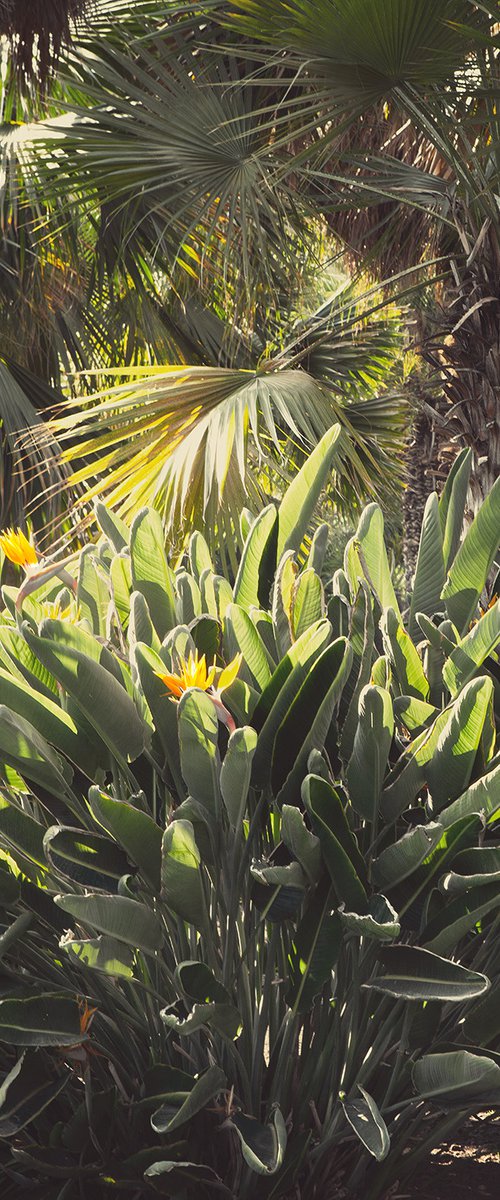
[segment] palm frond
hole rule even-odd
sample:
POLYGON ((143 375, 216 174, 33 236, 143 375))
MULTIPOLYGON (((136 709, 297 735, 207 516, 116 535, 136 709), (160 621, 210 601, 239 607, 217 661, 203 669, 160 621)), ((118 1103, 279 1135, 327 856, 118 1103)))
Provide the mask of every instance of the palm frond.
POLYGON ((104 42, 100 52, 81 50, 68 58, 71 81, 86 103, 73 105, 71 114, 34 124, 25 134, 25 143, 31 137, 33 176, 60 195, 98 203, 118 226, 121 255, 135 254, 139 245, 160 268, 188 272, 201 286, 212 287, 215 274, 234 288, 243 278, 247 308, 257 289, 286 290, 301 242, 308 241, 308 225, 290 187, 274 188, 275 164, 267 130, 262 133, 257 101, 251 86, 241 84, 243 65, 219 58, 208 66, 195 56, 195 46, 182 59, 172 47, 160 41, 152 51, 143 44, 134 54, 104 42))
POLYGON ((467 0, 442 0, 438 5, 432 0, 412 0, 411 6, 403 0, 321 0, 236 0, 229 22, 252 38, 298 56, 307 64, 307 78, 314 82, 320 74, 338 97, 355 97, 365 108, 399 87, 426 87, 435 82, 441 87, 447 79, 451 80, 473 42, 470 26, 488 28, 492 20, 485 14, 475 14, 467 0))
MULTIPOLYGON (((93 456, 92 462, 69 474, 71 486, 87 485, 83 519, 91 499, 100 494, 123 515, 129 515, 146 503, 159 507, 170 536, 178 540, 192 525, 217 527, 222 511, 233 518, 247 497, 262 498, 258 472, 274 462, 282 473, 295 453, 312 448, 327 429, 339 420, 344 430, 342 466, 336 484, 352 500, 383 490, 389 457, 383 443, 390 426, 390 450, 403 443, 406 407, 394 398, 356 407, 342 402, 339 389, 326 386, 301 369, 273 370, 271 364, 260 370, 195 367, 131 371, 129 380, 93 397, 88 405, 61 410, 50 427, 63 447, 63 461, 71 464, 76 436, 79 457, 93 456)), ((399 471, 393 459, 389 477, 396 486, 399 471)))

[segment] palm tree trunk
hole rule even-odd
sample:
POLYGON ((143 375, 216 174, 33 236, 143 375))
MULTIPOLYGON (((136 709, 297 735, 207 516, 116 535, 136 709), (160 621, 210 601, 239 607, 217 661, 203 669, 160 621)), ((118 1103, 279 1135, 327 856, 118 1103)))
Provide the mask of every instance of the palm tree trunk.
POLYGON ((403 500, 403 550, 407 591, 411 590, 413 576, 416 564, 423 514, 427 498, 436 486, 435 440, 432 413, 428 404, 428 397, 423 392, 413 398, 422 404, 413 421, 405 457, 405 490, 403 500))
POLYGON ((490 228, 483 239, 475 259, 470 260, 478 240, 476 230, 468 238, 472 247, 468 260, 463 266, 455 261, 455 286, 444 291, 441 308, 441 333, 421 349, 424 359, 440 372, 443 385, 442 398, 438 401, 439 419, 436 425, 436 458, 439 474, 446 474, 459 449, 469 445, 473 453, 469 502, 470 516, 474 514, 500 474, 500 267, 499 230, 490 228))

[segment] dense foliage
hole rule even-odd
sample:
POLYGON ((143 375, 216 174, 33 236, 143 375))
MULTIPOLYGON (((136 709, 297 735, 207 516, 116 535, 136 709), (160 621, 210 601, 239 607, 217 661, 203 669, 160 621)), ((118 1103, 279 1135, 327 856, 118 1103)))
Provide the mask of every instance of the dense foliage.
POLYGON ((102 538, 69 564, 36 562, 21 540, 3 546, 27 566, 21 588, 4 587, 0 637, 0 846, 0 1065, 0 1160, 6 1198, 26 1187, 43 1200, 165 1194, 184 1200, 205 1197, 329 1197, 344 1187, 371 1200, 384 1195, 465 1113, 500 1102, 499 933, 500 902, 498 696, 499 601, 482 611, 499 541, 500 481, 461 540, 470 455, 460 455, 443 494, 428 500, 409 615, 401 609, 384 549, 382 511, 369 505, 333 579, 322 579, 325 526, 304 542, 315 503, 333 460, 338 429, 325 436, 278 507, 240 516, 246 539, 236 579, 212 562, 204 538, 195 532, 180 563, 167 562, 159 516, 144 509, 129 529, 98 503, 102 538))
MULTIPOLYGON (((151 503, 176 525, 187 460, 197 459, 192 521, 238 512, 242 488, 255 488, 263 453, 274 466, 276 449, 312 448, 322 434, 323 414, 352 426, 369 454, 354 482, 353 493, 378 500, 402 451, 402 416, 389 373, 379 372, 374 400, 372 366, 391 358, 391 320, 367 337, 366 313, 375 302, 368 296, 353 323, 343 302, 313 312, 332 291, 324 287, 326 268, 342 250, 359 279, 391 280, 390 295, 412 303, 409 337, 421 367, 408 396, 419 403, 410 493, 420 501, 451 464, 457 444, 472 447, 474 503, 489 490, 500 466, 498 387, 499 206, 497 5, 468 0, 271 0, 207 0, 193 7, 170 0, 96 0, 85 9, 42 92, 15 67, 31 58, 30 30, 39 29, 38 57, 66 42, 64 16, 77 10, 67 1, 29 7, 11 0, 5 26, 13 53, 4 45, 0 155, 0 321, 5 386, 0 389, 4 460, 9 469, 19 430, 47 411, 40 382, 61 385, 85 405, 83 429, 97 489, 105 476, 110 501, 131 508, 151 503), (125 391, 113 393, 117 369, 129 373, 125 391), (212 449, 224 440, 231 469, 212 449), (308 392, 309 429, 298 417, 308 392), (134 434, 138 457, 123 453, 134 434), (25 397, 8 386, 13 374, 25 397), (19 21, 29 36, 19 42, 19 21), (165 367, 183 368, 167 377, 165 367)), ((82 479, 76 439, 65 444, 75 482, 82 479)), ((342 472, 340 495, 351 502, 342 472)), ((56 492, 64 479, 49 480, 56 492)))

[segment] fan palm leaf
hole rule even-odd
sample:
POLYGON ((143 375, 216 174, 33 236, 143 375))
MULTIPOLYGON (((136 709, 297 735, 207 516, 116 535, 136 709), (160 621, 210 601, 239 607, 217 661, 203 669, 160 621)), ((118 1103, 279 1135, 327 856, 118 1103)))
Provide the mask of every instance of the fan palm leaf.
POLYGON ((246 308, 259 288, 273 294, 293 277, 297 242, 308 238, 307 223, 288 186, 273 187, 276 168, 267 131, 261 132, 257 100, 252 87, 241 85, 240 70, 233 59, 207 66, 188 52, 183 63, 171 46, 160 41, 153 51, 142 45, 136 55, 105 43, 99 53, 82 51, 70 58, 72 83, 85 95, 85 105, 73 104, 71 113, 36 124, 25 131, 25 142, 32 138, 31 170, 38 183, 74 200, 79 196, 98 204, 118 223, 121 254, 133 256, 138 247, 153 257, 157 268, 171 271, 175 263, 209 289, 216 275, 234 287, 241 275, 246 285, 246 308))
POLYGON ((284 352, 257 368, 183 367, 133 370, 113 387, 75 408, 73 401, 58 413, 51 427, 63 447, 65 463, 72 462, 74 437, 78 436, 78 456, 94 455, 93 463, 69 474, 73 486, 87 482, 86 503, 101 494, 125 516, 147 503, 158 506, 171 536, 178 537, 185 529, 202 524, 214 529, 223 517, 233 519, 244 501, 262 499, 263 472, 271 466, 286 476, 287 466, 313 447, 331 425, 340 422, 344 432, 341 463, 335 483, 345 502, 355 506, 363 496, 399 486, 398 466, 409 415, 400 390, 377 395, 402 344, 398 316, 364 319, 352 287, 345 287, 306 322, 296 326, 284 352), (305 358, 308 371, 299 365, 305 358))
POLYGON ((264 466, 276 454, 281 460, 288 436, 303 448, 314 446, 326 430, 340 419, 345 431, 343 472, 354 490, 363 495, 372 489, 377 466, 371 454, 371 473, 366 469, 367 444, 361 445, 347 412, 329 391, 303 371, 264 372, 195 367, 157 371, 119 385, 87 407, 56 418, 51 427, 63 444, 70 443, 64 456, 69 462, 74 454, 72 444, 77 431, 79 455, 95 455, 94 462, 69 475, 72 487, 87 481, 85 504, 100 494, 124 516, 149 503, 160 509, 170 536, 219 514, 222 506, 234 517, 246 497, 262 495, 249 467, 251 460, 264 466))
POLYGON ((342 101, 354 96, 356 106, 367 108, 398 89, 427 89, 435 83, 442 91, 452 79, 474 41, 474 27, 488 28, 491 18, 465 0, 414 0, 410 6, 403 0, 235 0, 229 22, 251 37, 287 52, 293 65, 306 64, 305 81, 314 89, 322 79, 331 98, 342 101))

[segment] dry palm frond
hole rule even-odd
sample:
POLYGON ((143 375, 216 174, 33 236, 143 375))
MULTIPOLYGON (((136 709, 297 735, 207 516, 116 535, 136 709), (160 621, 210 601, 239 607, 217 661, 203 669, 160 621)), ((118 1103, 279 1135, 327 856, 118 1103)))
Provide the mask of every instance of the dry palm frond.
POLYGON ((17 72, 22 75, 35 78, 43 85, 47 80, 57 61, 62 45, 70 40, 70 24, 81 17, 89 6, 87 0, 0 0, 0 36, 6 37, 10 42, 17 72))
POLYGON ((397 192, 397 177, 394 182, 394 197, 384 194, 382 182, 376 172, 389 161, 395 174, 399 163, 410 166, 431 189, 434 180, 438 192, 449 181, 451 174, 450 166, 428 139, 418 132, 410 120, 403 117, 399 108, 391 101, 376 106, 341 134, 324 169, 324 186, 331 194, 332 184, 338 195, 338 205, 325 214, 336 235, 342 239, 356 264, 361 260, 367 268, 384 277, 392 274, 396 261, 398 270, 403 270, 420 261, 424 250, 429 258, 439 255, 439 231, 432 204, 401 203, 401 191, 397 192), (346 186, 333 182, 332 177, 344 173, 346 177, 346 186), (359 194, 359 206, 352 199, 352 192, 359 194))

